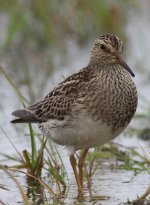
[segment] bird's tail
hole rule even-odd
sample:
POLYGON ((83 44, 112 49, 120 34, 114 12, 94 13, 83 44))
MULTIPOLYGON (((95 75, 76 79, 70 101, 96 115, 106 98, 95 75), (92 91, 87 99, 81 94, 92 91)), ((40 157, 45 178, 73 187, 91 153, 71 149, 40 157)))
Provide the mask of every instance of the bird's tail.
POLYGON ((17 110, 12 113, 12 115, 14 115, 16 117, 18 117, 10 122, 12 123, 38 123, 42 121, 36 117, 32 112, 25 109, 19 109, 21 110, 17 110))

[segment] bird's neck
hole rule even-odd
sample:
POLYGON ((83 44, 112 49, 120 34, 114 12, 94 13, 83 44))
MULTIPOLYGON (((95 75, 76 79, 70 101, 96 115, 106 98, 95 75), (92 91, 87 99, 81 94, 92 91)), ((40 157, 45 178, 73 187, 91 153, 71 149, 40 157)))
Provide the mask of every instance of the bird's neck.
MULTIPOLYGON (((91 56, 89 64, 91 66, 99 66, 100 67, 106 64, 106 59, 97 55, 98 56, 91 56)), ((109 63, 108 66, 110 66, 109 63)))
POLYGON ((90 71, 94 71, 93 72, 100 70, 109 70, 107 71, 112 70, 109 68, 117 67, 117 64, 110 63, 106 63, 105 59, 100 58, 96 57, 98 58, 93 58, 91 57, 88 67, 92 70, 90 71))
POLYGON ((128 77, 130 76, 128 72, 118 64, 110 63, 103 62, 102 59, 98 59, 94 58, 95 59, 91 59, 88 66, 87 67, 88 71, 89 70, 90 75, 97 76, 98 74, 99 73, 103 75, 110 76, 114 76, 118 78, 122 78, 122 76, 127 75, 128 77))

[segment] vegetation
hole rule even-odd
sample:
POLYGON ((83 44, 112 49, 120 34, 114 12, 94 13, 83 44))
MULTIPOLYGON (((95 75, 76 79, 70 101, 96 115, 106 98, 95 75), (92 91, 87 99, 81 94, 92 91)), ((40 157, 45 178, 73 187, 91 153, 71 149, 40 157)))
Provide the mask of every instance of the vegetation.
MULTIPOLYGON (((124 31, 124 27, 126 23, 126 13, 129 7, 136 10, 139 9, 135 1, 113 1, 73 0, 69 4, 67 0, 57 0, 53 1, 45 0, 31 0, 33 1, 22 0, 4 1, 0 0, 0 10, 4 24, 3 29, 4 34, 0 43, 0 55, 2 64, 7 62, 7 67, 4 69, 0 66, 0 79, 5 80, 9 83, 11 90, 16 93, 23 107, 26 106, 32 101, 44 95, 43 90, 47 87, 47 83, 54 71, 59 68, 66 66, 69 61, 68 56, 72 46, 77 46, 83 49, 90 39, 102 33, 116 33, 122 37, 125 42, 126 38, 124 31), (21 90, 25 87, 27 91, 28 101, 24 96, 21 90)), ((60 154, 53 144, 52 144, 43 136, 39 135, 35 129, 29 123, 28 128, 29 136, 31 143, 31 148, 23 150, 19 152, 13 141, 1 127, 1 129, 13 147, 16 152, 16 156, 10 156, 4 153, 0 153, 5 159, 14 161, 14 166, 0 166, 15 182, 20 192, 25 204, 31 204, 30 199, 36 204, 58 204, 64 203, 70 188, 70 183, 60 154), (13 173, 19 172, 26 175, 28 188, 26 192, 13 173), (39 192, 40 198, 37 197, 39 192)), ((94 149, 88 153, 87 159, 84 169, 84 176, 87 182, 88 189, 91 189, 91 179, 93 175, 97 170, 97 167, 103 165, 103 160, 107 161, 109 169, 122 169, 132 171, 136 175, 142 171, 149 172, 149 168, 150 160, 146 153, 142 154, 135 149, 129 149, 116 144, 108 144, 94 149)), ((149 120, 150 113, 147 101, 143 99, 143 112, 137 114, 136 117, 139 121, 144 118, 149 120)), ((133 135, 141 133, 141 129, 135 127, 128 130, 127 134, 133 135)), ((100 200, 99 195, 91 200, 100 200)), ((81 154, 79 152, 77 157, 81 154)))

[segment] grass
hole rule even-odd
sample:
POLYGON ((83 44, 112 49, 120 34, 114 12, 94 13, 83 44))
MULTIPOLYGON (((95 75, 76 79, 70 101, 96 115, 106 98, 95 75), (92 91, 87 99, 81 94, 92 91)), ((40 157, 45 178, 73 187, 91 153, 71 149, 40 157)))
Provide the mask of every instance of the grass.
MULTIPOLYGON (((65 196, 66 188, 66 184, 65 180, 66 174, 65 168, 62 162, 61 156, 59 154, 56 148, 55 147, 55 151, 53 147, 50 143, 49 146, 50 147, 46 147, 47 140, 45 137, 39 138, 40 143, 40 147, 41 148, 37 149, 37 141, 36 139, 37 137, 31 125, 31 124, 28 125, 29 129, 29 133, 31 144, 31 152, 30 152, 26 149, 22 151, 22 154, 20 153, 19 152, 13 143, 7 135, 3 129, 2 130, 5 135, 15 150, 16 150, 17 156, 10 156, 6 154, 1 153, 2 156, 6 158, 13 161, 17 162, 17 164, 13 166, 10 167, 13 168, 25 168, 28 176, 36 178, 43 186, 43 182, 39 179, 41 178, 41 173, 44 169, 48 170, 51 175, 52 179, 53 179, 54 189, 56 189, 56 194, 55 191, 51 191, 51 195, 52 193, 56 199, 58 195, 60 199, 60 195, 64 197, 65 196), (46 160, 44 156, 44 150, 47 151, 47 155, 48 159, 46 160), (62 166, 57 165, 59 160, 62 164, 62 166), (63 186, 63 190, 61 190, 62 185, 63 186)), ((27 101, 8 76, 5 71, 2 67, 0 67, 0 71, 13 89, 14 89, 24 107, 24 104, 28 102, 27 101)), ((44 184, 47 189, 49 185, 44 184)), ((53 190, 50 188, 49 186, 49 190, 53 190)))
POLYGON ((26 196, 24 188, 21 186, 17 179, 13 176, 11 172, 9 171, 8 170, 5 166, 1 166, 0 168, 4 170, 4 171, 16 184, 19 190, 25 204, 26 205, 31 205, 31 204, 27 196, 26 196))

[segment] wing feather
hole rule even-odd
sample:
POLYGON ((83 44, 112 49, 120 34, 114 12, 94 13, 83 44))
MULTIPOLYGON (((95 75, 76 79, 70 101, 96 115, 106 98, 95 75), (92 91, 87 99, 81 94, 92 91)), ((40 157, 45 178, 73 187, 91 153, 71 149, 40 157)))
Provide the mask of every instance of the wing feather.
POLYGON ((56 119, 63 120, 65 116, 66 115, 70 113, 72 109, 74 104, 77 100, 78 98, 83 97, 85 93, 84 90, 84 86, 85 88, 87 84, 89 80, 89 79, 85 70, 84 68, 77 73, 67 78, 61 83, 51 92, 41 101, 27 108, 29 112, 30 111, 38 118, 45 120, 43 121, 50 119, 56 119))

